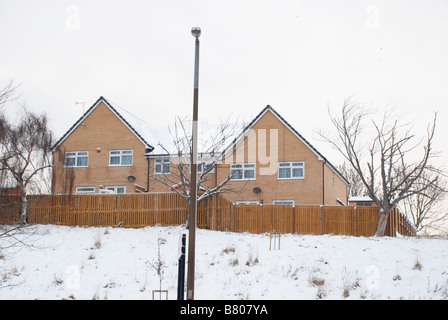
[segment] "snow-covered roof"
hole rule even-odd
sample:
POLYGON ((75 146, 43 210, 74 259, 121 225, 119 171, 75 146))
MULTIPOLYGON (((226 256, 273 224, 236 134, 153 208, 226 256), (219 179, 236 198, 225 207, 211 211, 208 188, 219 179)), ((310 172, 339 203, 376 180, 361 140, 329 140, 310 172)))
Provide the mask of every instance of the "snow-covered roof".
POLYGON ((151 126, 147 123, 141 119, 115 104, 111 103, 102 96, 74 123, 74 125, 53 145, 52 150, 54 150, 73 132, 94 109, 102 102, 116 115, 145 146, 148 150, 148 152, 152 151, 157 140, 151 130, 151 126))
POLYGON ((18 184, 0 184, 0 189, 13 189, 19 186, 18 184))
POLYGON ((349 202, 370 202, 373 200, 370 197, 366 196, 352 196, 354 197, 349 197, 349 202))

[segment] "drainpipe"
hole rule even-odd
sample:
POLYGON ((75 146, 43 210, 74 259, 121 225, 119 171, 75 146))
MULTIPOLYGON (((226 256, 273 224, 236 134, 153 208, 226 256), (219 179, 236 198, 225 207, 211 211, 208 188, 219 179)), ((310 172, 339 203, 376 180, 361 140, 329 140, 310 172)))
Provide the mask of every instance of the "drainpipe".
POLYGON ((150 164, 149 157, 150 156, 146 157, 147 161, 147 187, 145 191, 145 193, 149 192, 149 174, 150 164))
POLYGON ((152 147, 150 148, 146 148, 145 151, 145 157, 147 161, 147 187, 145 191, 144 191, 145 193, 149 192, 149 188, 150 172, 150 159, 149 161, 150 156, 149 153, 150 153, 155 149, 152 147))
POLYGON ((322 167, 322 205, 325 205, 325 165, 327 162, 327 161, 324 157, 322 167))

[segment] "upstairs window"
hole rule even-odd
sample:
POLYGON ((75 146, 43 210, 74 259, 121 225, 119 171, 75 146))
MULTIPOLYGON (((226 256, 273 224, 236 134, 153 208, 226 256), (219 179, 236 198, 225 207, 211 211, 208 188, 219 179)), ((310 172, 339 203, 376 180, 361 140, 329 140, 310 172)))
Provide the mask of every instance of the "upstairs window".
POLYGON ((290 205, 294 206, 294 200, 274 200, 273 203, 275 205, 290 205))
POLYGON ((302 161, 300 162, 279 162, 278 178, 281 179, 303 179, 304 177, 304 162, 302 161))
POLYGON ((109 165, 112 166, 132 166, 133 162, 133 150, 110 150, 109 155, 109 165))
POLYGON ((199 163, 197 166, 197 172, 200 173, 206 172, 207 173, 214 173, 214 163, 199 163))
POLYGON ((65 157, 65 166, 68 167, 87 167, 88 165, 88 152, 86 151, 75 151, 73 152, 66 152, 65 157))
POLYGON ((77 187, 76 190, 76 194, 94 194, 95 192, 95 187, 77 187))
POLYGON ((154 170, 155 174, 169 174, 170 172, 170 158, 168 157, 165 157, 161 158, 156 158, 155 161, 155 165, 154 170))
POLYGON ((255 170, 256 172, 256 167, 255 163, 242 163, 238 164, 232 164, 231 167, 231 180, 254 180, 256 179, 255 170))

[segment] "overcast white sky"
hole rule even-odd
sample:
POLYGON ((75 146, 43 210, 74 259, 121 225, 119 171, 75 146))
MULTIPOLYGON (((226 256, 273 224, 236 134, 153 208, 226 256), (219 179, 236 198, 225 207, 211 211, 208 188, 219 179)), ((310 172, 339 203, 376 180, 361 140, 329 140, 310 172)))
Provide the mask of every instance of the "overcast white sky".
POLYGON ((329 147, 316 140, 315 130, 330 126, 326 107, 339 108, 346 97, 351 96, 374 107, 395 106, 398 113, 407 112, 410 121, 415 122, 416 135, 424 136, 427 123, 431 121, 433 111, 439 111, 439 128, 436 148, 444 153, 443 159, 448 159, 448 145, 445 140, 448 135, 448 2, 444 0, 337 1, 333 0, 301 1, 232 0, 174 1, 62 1, 48 1, 0 0, 0 86, 13 79, 20 84, 20 100, 33 110, 46 112, 51 121, 50 125, 58 139, 82 114, 83 106, 74 102, 84 102, 87 110, 101 95, 155 126, 166 126, 172 123, 175 115, 191 115, 193 99, 193 75, 194 39, 189 32, 192 26, 202 27, 200 59, 199 102, 199 118, 214 122, 231 114, 251 121, 268 103, 336 165, 338 158, 329 147))

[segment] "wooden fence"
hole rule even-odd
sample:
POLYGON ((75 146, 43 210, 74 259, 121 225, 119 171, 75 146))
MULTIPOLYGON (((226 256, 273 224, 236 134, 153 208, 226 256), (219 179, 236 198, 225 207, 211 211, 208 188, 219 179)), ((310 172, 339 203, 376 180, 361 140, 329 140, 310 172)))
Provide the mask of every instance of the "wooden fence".
MULTIPOLYGON (((201 202, 198 208, 197 224, 199 228, 213 230, 239 232, 262 233, 274 231, 284 234, 288 233, 309 234, 330 234, 360 236, 374 236, 379 216, 379 209, 375 207, 309 206, 299 205, 295 206, 279 205, 237 205, 222 197, 212 197, 201 202)), ((173 226, 185 224, 188 216, 188 210, 184 199, 174 193, 147 193, 149 194, 99 195, 28 195, 28 223, 35 224, 52 224, 70 226, 91 226, 96 227, 119 226, 135 228, 158 225, 165 226, 173 226)), ((20 202, 18 196, 1 196, 0 201, 0 224, 13 224, 19 222, 20 202)), ((410 222, 395 208, 390 215, 385 235, 395 236, 397 232, 402 235, 416 235, 415 230, 410 222)))

